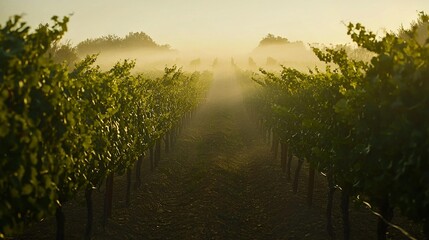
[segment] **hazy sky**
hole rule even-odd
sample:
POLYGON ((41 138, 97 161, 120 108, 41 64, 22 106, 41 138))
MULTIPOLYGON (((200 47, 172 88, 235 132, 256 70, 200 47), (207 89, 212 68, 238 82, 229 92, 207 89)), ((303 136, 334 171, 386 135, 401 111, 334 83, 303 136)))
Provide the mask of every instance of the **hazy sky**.
POLYGON ((90 0, 0 0, 0 24, 4 24, 9 17, 15 14, 24 14, 25 21, 35 26, 41 23, 49 22, 50 17, 54 15, 64 16, 73 13, 69 27, 69 31, 65 37, 75 44, 87 38, 93 38, 111 34, 123 36, 132 31, 142 31, 148 34, 157 42, 161 44, 170 44, 173 48, 181 50, 189 50, 228 51, 236 53, 250 52, 267 33, 284 36, 293 41, 298 40, 311 43, 315 42, 326 43, 343 43, 350 42, 343 22, 360 22, 372 30, 382 33, 383 29, 396 30, 402 24, 407 27, 410 22, 416 19, 418 10, 429 13, 429 0, 362 0, 358 1, 342 0, 249 0, 242 1, 220 0, 90 0))

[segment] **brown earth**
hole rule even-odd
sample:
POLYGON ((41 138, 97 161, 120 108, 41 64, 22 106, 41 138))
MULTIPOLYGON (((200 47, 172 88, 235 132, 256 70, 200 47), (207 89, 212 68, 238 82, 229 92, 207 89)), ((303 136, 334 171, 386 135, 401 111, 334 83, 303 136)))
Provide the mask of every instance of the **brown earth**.
MULTIPOLYGON (((215 73, 214 81, 206 102, 202 104, 189 124, 181 134, 172 153, 164 154, 159 168, 152 173, 148 169, 148 162, 145 161, 143 185, 132 193, 130 208, 125 206, 125 176, 120 176, 115 178, 113 214, 104 230, 101 224, 104 188, 94 193, 95 221, 93 239, 259 239, 329 239, 326 230, 325 216, 327 189, 326 179, 321 175, 316 175, 316 181, 313 206, 309 208, 306 203, 306 191, 308 172, 308 166, 304 165, 301 174, 298 193, 293 195, 291 183, 281 171, 278 159, 274 159, 270 153, 268 144, 264 142, 261 134, 245 110, 240 87, 235 78, 233 71, 215 73)), ((65 205, 66 223, 66 239, 82 239, 86 217, 85 203, 82 195, 65 205)), ((376 218, 364 207, 352 204, 351 215, 352 239, 376 239, 376 218)), ((55 219, 47 219, 28 229, 19 239, 55 239, 55 219)), ((339 207, 339 195, 337 191, 334 206, 334 221, 337 238, 342 240, 341 219, 339 207)), ((391 230, 390 239, 407 239, 396 230, 391 230)), ((415 225, 399 219, 405 229, 417 229, 415 225)))

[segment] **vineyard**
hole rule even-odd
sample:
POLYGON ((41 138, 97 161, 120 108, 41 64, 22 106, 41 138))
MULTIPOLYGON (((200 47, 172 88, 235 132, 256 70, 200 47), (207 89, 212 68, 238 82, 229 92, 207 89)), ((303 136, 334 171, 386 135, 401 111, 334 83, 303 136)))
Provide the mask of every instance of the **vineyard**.
POLYGON ((71 66, 66 62, 55 61, 50 51, 66 32, 69 18, 52 17, 53 25, 41 25, 33 31, 18 15, 0 26, 0 195, 0 239, 42 239, 54 236, 32 234, 55 225, 55 239, 68 239, 72 228, 84 225, 84 230, 72 238, 100 239, 336 239, 341 228, 341 239, 429 239, 429 37, 429 17, 421 12, 419 18, 410 28, 380 37, 359 24, 348 24, 347 33, 359 49, 363 49, 372 58, 352 56, 342 48, 312 48, 313 53, 325 64, 305 72, 284 66, 277 72, 260 68, 259 73, 244 70, 232 60, 227 66, 213 66, 212 71, 189 73, 174 65, 156 73, 137 72, 134 60, 122 60, 106 71, 97 65, 97 54, 87 56, 71 66), (114 182, 118 178, 125 208, 115 212, 114 182), (72 214, 83 207, 73 205, 76 201, 85 202, 85 217, 72 214), (68 226, 65 211, 82 222, 68 226), (366 222, 378 221, 373 233, 369 233, 366 222), (337 201, 339 205, 341 224, 336 219, 337 201), (299 190, 304 183, 306 188, 305 197, 299 190), (95 209, 103 208, 100 220, 95 209))
MULTIPOLYGON (((166 69, 161 77, 150 79, 131 73, 135 63, 127 60, 119 62, 108 71, 101 71, 94 63, 97 56, 89 56, 77 64, 73 70, 69 71, 65 64, 56 64, 45 55, 52 43, 60 38, 67 29, 68 17, 61 20, 53 18, 54 26, 41 26, 33 34, 18 16, 7 22, 1 31, 1 115, 1 175, 0 186, 2 198, 0 205, 0 236, 4 237, 16 232, 22 231, 26 224, 54 214, 58 222, 57 239, 63 239, 64 217, 61 206, 79 192, 84 189, 88 207, 88 221, 86 237, 91 235, 92 207, 91 195, 93 190, 97 188, 105 181, 106 187, 104 218, 110 217, 114 174, 125 172, 131 177, 131 168, 134 164, 141 165, 144 154, 149 150, 152 169, 157 167, 161 153, 160 148, 161 140, 169 145, 176 135, 181 123, 205 96, 211 74, 185 74, 175 66, 166 69)), ((140 180, 140 173, 135 176, 140 180)))
POLYGON ((386 230, 393 216, 393 208, 399 208, 402 214, 423 225, 423 231, 429 237, 429 195, 428 126, 429 58, 429 37, 420 42, 421 36, 418 26, 423 26, 427 37, 429 17, 422 13, 417 23, 409 30, 403 30, 403 37, 388 33, 381 39, 360 24, 348 24, 348 34, 357 45, 376 54, 369 62, 350 58, 343 49, 323 49, 313 48, 314 53, 328 65, 322 70, 316 68, 308 73, 285 67, 277 74, 261 69, 261 75, 252 78, 261 86, 255 88, 247 99, 248 106, 257 117, 262 127, 266 128, 267 134, 273 134, 273 152, 277 153, 277 148, 281 145, 281 167, 290 179, 292 155, 299 158, 293 187, 296 192, 300 168, 304 162, 309 162, 308 206, 312 203, 315 170, 326 175, 329 188, 327 203, 327 230, 330 236, 334 236, 332 225, 332 208, 333 194, 336 189, 341 190, 341 205, 344 228, 343 239, 350 239, 349 203, 351 198, 365 204, 380 216, 378 227, 378 239, 386 239, 386 230))

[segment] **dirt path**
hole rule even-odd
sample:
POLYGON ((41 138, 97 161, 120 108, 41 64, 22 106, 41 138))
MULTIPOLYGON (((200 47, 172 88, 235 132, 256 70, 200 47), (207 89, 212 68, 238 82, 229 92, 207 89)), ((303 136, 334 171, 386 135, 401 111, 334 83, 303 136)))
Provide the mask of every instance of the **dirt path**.
MULTIPOLYGON (((302 169, 298 194, 293 194, 291 185, 281 172, 278 160, 273 160, 269 152, 269 146, 262 141, 262 137, 245 111, 240 87, 235 78, 233 70, 221 73, 217 72, 206 102, 200 107, 187 128, 182 132, 173 152, 164 156, 159 168, 153 173, 146 172, 142 187, 132 193, 131 205, 127 208, 124 203, 125 177, 115 179, 114 207, 112 217, 104 230, 101 226, 102 191, 94 195, 96 210, 94 239, 259 239, 328 239, 325 227, 326 184, 323 176, 317 175, 313 205, 310 209, 306 204, 306 196, 307 166, 302 169)), ((66 207, 66 239, 82 239, 86 217, 83 200, 75 200, 66 207)), ((352 239, 375 239, 376 226, 375 219, 368 211, 362 208, 356 208, 351 211, 352 229, 352 239)), ((30 229, 22 239, 53 239, 55 235, 54 230, 54 221, 50 219, 30 229)), ((341 239, 341 226, 338 200, 336 198, 334 216, 337 235, 341 239)), ((404 239, 399 235, 396 239, 404 239)))
MULTIPOLYGON (((126 212, 114 213, 115 219, 130 219, 117 224, 127 229, 130 238, 137 236, 150 239, 247 239, 260 238, 271 233, 261 231, 267 217, 261 199, 255 198, 255 192, 259 197, 263 183, 255 174, 255 170, 262 166, 261 161, 255 162, 254 159, 265 159, 268 154, 266 146, 260 142, 260 137, 255 128, 247 116, 243 105, 240 87, 234 78, 233 72, 216 75, 207 100, 199 109, 188 128, 184 131, 173 155, 169 156, 168 163, 162 165, 160 169, 148 179, 143 188, 131 204, 131 208, 126 212)), ((107 235, 113 237, 123 238, 114 232, 114 227, 108 227, 113 230, 107 235)), ((108 236, 100 236, 101 239, 108 236)))
POLYGON ((96 239, 122 239, 126 238, 133 239, 301 239, 305 237, 312 239, 326 239, 323 210, 309 211, 303 199, 290 197, 290 186, 282 176, 276 163, 271 160, 268 146, 262 142, 261 136, 245 111, 240 87, 235 79, 234 72, 215 73, 214 81, 207 100, 201 107, 179 141, 174 154, 168 157, 157 172, 149 177, 143 187, 135 197, 129 209, 116 211, 108 229, 104 234, 99 235, 96 239), (308 225, 302 222, 309 214, 313 215, 308 225))

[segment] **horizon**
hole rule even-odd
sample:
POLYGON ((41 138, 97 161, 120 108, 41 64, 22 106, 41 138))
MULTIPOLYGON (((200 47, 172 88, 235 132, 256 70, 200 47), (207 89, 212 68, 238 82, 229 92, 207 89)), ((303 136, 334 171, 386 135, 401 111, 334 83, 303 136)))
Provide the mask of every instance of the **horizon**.
POLYGON ((345 44, 353 42, 348 36, 345 24, 349 22, 355 23, 360 22, 370 30, 380 34, 391 31, 396 31, 402 26, 406 27, 416 19, 419 11, 429 12, 429 1, 415 0, 409 2, 384 0, 375 2, 367 0, 362 1, 358 4, 350 4, 336 0, 329 0, 322 3, 314 0, 305 2, 272 0, 263 2, 256 0, 247 1, 245 6, 237 2, 230 2, 225 0, 200 2, 195 0, 189 0, 183 1, 179 4, 173 0, 140 2, 135 0, 129 0, 120 2, 99 0, 87 2, 81 0, 72 2, 49 0, 42 1, 18 0, 3 0, 0 12, 2 24, 10 17, 17 14, 23 15, 23 20, 33 27, 43 23, 51 23, 50 18, 55 15, 60 17, 72 14, 68 26, 68 30, 62 41, 70 41, 73 46, 84 40, 97 38, 111 34, 122 37, 131 32, 143 32, 150 36, 156 43, 161 45, 168 44, 172 49, 195 54, 205 54, 216 55, 221 53, 231 55, 240 55, 247 54, 257 47, 260 40, 269 33, 287 38, 291 41, 301 41, 307 44, 315 43, 328 44, 345 44))

